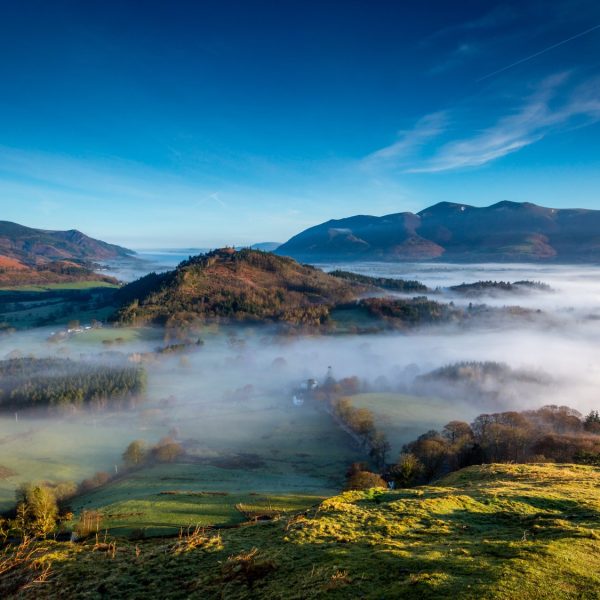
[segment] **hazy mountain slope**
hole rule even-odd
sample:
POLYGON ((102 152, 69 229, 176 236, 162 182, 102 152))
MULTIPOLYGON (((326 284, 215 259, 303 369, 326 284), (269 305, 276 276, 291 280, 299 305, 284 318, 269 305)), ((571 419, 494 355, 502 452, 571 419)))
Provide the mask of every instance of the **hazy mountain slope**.
POLYGON ((401 213, 382 217, 365 216, 361 215, 338 220, 332 220, 325 223, 308 229, 295 236, 275 250, 277 254, 292 256, 296 258, 309 260, 317 258, 358 259, 369 259, 373 260, 435 258, 443 254, 443 248, 417 234, 420 221, 419 217, 411 213, 401 213))
POLYGON ((486 207, 474 207, 470 205, 442 202, 417 213, 399 213, 381 217, 358 216, 327 222, 303 231, 278 248, 275 252, 302 260, 415 260, 438 259, 450 261, 529 261, 594 262, 600 260, 600 211, 577 209, 551 209, 528 203, 518 203, 505 201, 486 207))
POLYGON ((76 230, 58 231, 35 229, 6 221, 0 221, 0 256, 18 260, 29 265, 38 265, 57 260, 73 260, 82 262, 103 260, 129 256, 134 253, 128 249, 91 238, 76 230))
POLYGON ((260 250, 266 252, 271 252, 277 249, 281 244, 280 242, 262 242, 256 243, 251 245, 250 248, 254 250, 260 250))
POLYGON ((183 261, 175 270, 159 275, 151 274, 122 288, 117 296, 123 306, 117 317, 119 321, 139 323, 144 322, 165 323, 169 321, 185 322, 198 318, 224 318, 285 321, 316 324, 327 315, 326 306, 354 299, 363 287, 332 276, 312 267, 299 264, 294 260, 251 249, 239 250, 221 249, 183 261))
POLYGON ((7 598, 104 597, 109 598, 325 598, 443 598, 517 600, 597 598, 600 582, 600 469, 577 465, 502 465, 473 466, 455 473, 433 485, 395 491, 348 492, 325 501, 319 507, 293 517, 218 531, 199 531, 173 539, 138 541, 93 539, 85 544, 41 542, 21 552, 20 558, 10 563, 11 553, 0 554, 0 596, 7 598), (30 583, 44 573, 43 585, 30 583))

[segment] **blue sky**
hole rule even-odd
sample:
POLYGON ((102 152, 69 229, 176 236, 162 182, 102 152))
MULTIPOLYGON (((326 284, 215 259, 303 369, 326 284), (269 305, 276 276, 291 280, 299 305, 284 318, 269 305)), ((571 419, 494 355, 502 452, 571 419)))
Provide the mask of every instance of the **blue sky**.
POLYGON ((600 4, 593 1, 423 2, 274 0, 135 2, 108 0, 38 1, 0 2, 0 218, 42 228, 76 228, 97 237, 136 248, 203 246, 285 240, 302 229, 331 218, 418 210, 443 200, 485 205, 504 199, 561 207, 600 207, 600 4))

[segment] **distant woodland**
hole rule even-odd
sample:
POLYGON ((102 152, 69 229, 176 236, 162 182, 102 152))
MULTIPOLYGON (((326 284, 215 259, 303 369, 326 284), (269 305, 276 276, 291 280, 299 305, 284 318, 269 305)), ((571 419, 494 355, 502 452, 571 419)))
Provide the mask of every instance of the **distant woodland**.
POLYGON ((0 411, 12 410, 37 409, 54 410, 77 409, 87 405, 100 408, 112 403, 136 397, 144 392, 146 384, 145 372, 138 366, 126 367, 76 362, 67 359, 45 358, 17 358, 0 361, 0 411))

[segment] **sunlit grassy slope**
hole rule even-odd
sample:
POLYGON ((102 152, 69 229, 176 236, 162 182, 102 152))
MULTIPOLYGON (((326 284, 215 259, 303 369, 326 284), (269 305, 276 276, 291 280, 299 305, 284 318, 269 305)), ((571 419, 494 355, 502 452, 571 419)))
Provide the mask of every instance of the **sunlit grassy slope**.
POLYGON ((350 492, 331 498, 303 514, 273 522, 199 534, 187 540, 167 539, 142 542, 117 541, 116 546, 46 542, 37 557, 37 572, 49 565, 46 582, 25 589, 17 587, 34 576, 21 566, 0 578, 0 595, 28 598, 54 597, 119 598, 318 598, 325 597, 366 598, 447 598, 548 599, 600 597, 600 469, 570 465, 492 465, 465 469, 429 486, 409 490, 350 492))

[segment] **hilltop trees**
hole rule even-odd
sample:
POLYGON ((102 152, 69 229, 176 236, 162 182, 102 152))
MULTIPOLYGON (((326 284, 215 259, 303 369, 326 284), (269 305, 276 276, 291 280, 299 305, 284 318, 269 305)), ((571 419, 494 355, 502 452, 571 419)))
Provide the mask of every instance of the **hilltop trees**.
POLYGON ((392 278, 376 277, 367 276, 343 270, 334 270, 328 274, 355 283, 362 285, 373 286, 403 293, 418 293, 422 294, 429 291, 427 286, 416 280, 408 280, 392 278))
POLYGON ((411 299, 393 298, 368 298, 360 301, 360 306, 365 308, 370 315, 387 321, 390 325, 399 328, 424 324, 443 323, 460 318, 462 312, 455 308, 452 303, 446 304, 431 300, 426 297, 416 297, 411 299))
POLYGON ((216 319, 285 322, 294 325, 318 326, 328 319, 330 306, 354 299, 357 295, 356 286, 339 278, 333 277, 316 268, 299 264, 291 259, 253 250, 220 249, 185 260, 175 270, 159 275, 151 274, 118 290, 117 299, 123 304, 115 317, 117 321, 132 323, 153 322, 159 324, 168 324, 172 328, 208 319, 216 319))

